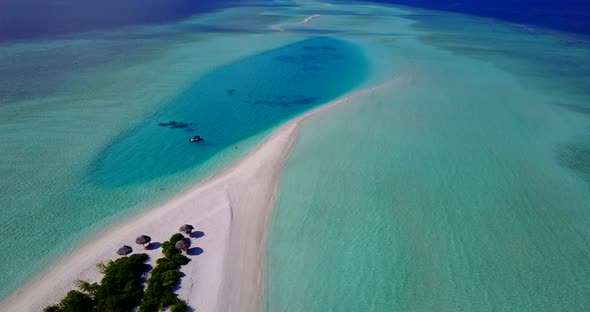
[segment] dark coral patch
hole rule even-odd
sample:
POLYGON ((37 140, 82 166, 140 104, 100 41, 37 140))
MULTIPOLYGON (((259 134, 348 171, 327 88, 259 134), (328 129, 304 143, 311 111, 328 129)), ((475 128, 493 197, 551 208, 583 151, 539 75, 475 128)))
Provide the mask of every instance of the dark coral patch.
POLYGON ((588 138, 582 142, 574 142, 565 144, 560 147, 557 153, 557 160, 559 164, 581 175, 590 180, 590 138, 588 138))

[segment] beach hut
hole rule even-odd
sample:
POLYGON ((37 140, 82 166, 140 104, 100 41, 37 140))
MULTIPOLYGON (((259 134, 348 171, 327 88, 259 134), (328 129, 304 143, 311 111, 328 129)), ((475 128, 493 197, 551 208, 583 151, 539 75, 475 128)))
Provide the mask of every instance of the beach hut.
POLYGON ((125 245, 118 249, 117 253, 118 255, 125 256, 133 252, 132 248, 129 246, 125 245))
POLYGON ((185 238, 182 240, 178 241, 175 245, 176 249, 187 252, 191 245, 191 241, 189 238, 185 238))
POLYGON ((142 235, 138 237, 137 237, 135 242, 144 246, 144 248, 147 247, 149 247, 151 241, 151 237, 150 237, 146 235, 142 235), (146 243, 147 245, 147 246, 145 245, 146 243))
POLYGON ((185 224, 180 227, 179 231, 183 233, 191 235, 190 234, 193 232, 191 231, 195 228, 191 225, 189 224, 185 224))

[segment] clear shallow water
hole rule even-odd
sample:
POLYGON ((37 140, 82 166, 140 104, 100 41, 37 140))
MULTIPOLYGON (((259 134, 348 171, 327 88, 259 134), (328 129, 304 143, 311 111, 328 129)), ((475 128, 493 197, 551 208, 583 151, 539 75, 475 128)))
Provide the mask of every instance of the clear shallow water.
POLYGON ((201 15, 180 23, 72 35, 51 40, 32 40, 0 44, 0 144, 2 148, 0 155, 0 214, 0 249, 12 251, 0 255, 0 298, 4 298, 45 267, 110 224, 159 202, 219 171, 244 155, 282 121, 336 96, 366 78, 367 66, 362 50, 343 40, 292 35, 284 36, 271 29, 283 17, 265 14, 267 7, 248 6, 201 15), (207 138, 206 144, 190 145, 187 139, 195 134, 182 129, 158 126, 158 122, 184 121, 187 116, 197 124, 191 128, 207 138), (320 67, 308 66, 312 57, 324 60, 320 67), (145 173, 146 163, 156 164, 145 173))
POLYGON ((408 83, 361 97, 306 122, 281 178, 279 199, 271 222, 266 278, 265 311, 584 311, 590 309, 590 253, 590 193, 587 140, 590 123, 586 112, 590 53, 587 44, 573 44, 563 36, 533 32, 500 22, 463 17, 441 12, 402 12, 375 6, 344 6, 310 7, 309 11, 327 15, 319 27, 324 33, 335 32, 357 41, 365 48, 374 67, 368 87, 397 76, 408 77, 408 83))
POLYGON ((247 58, 219 68, 204 76, 162 109, 122 135, 102 151, 90 167, 90 180, 103 184, 115 186, 141 182, 183 171, 204 162, 220 151, 232 147, 240 141, 276 125, 287 118, 338 96, 359 84, 366 77, 367 65, 360 49, 347 42, 324 37, 319 37, 302 41, 247 58), (187 139, 197 134, 207 139, 197 144, 189 144, 187 139))

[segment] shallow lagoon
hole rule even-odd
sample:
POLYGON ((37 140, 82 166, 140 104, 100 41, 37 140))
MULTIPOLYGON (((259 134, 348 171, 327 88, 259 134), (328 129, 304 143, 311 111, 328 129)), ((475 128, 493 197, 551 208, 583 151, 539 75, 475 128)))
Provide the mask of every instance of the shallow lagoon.
POLYGON ((1 191, 0 248, 13 251, 3 255, 0 270, 0 298, 4 298, 18 286, 73 248, 112 224, 166 199, 221 170, 246 154, 283 121, 336 96, 363 80, 367 73, 367 64, 362 50, 343 40, 295 35, 283 36, 270 27, 282 17, 265 14, 267 7, 248 6, 197 16, 179 23, 73 35, 54 39, 5 43, 0 46, 0 76, 6 78, 0 88, 0 141, 3 148, 0 155, 1 191), (198 133, 208 139, 202 144, 188 144, 188 138, 198 133), (170 121, 187 121, 191 127, 159 126, 170 121), (337 56, 321 65, 325 68, 314 67, 312 58, 322 58, 337 56))
POLYGON ((212 157, 221 150, 233 147, 242 140, 274 126, 288 118, 341 95, 365 80, 368 68, 361 50, 348 42, 324 37, 317 37, 265 52, 216 69, 200 79, 162 109, 120 136, 100 153, 97 160, 90 165, 90 179, 101 184, 115 186, 142 182, 163 176, 171 175, 198 165, 212 157), (205 141, 189 144, 188 139, 194 135, 204 136, 205 141))

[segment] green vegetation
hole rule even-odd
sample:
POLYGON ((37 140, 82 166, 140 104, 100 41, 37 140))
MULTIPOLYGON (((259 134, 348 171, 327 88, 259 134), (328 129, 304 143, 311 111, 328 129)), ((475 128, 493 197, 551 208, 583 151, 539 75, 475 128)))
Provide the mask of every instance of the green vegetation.
POLYGON ((177 233, 171 237, 169 241, 162 243, 162 249, 164 256, 156 261, 157 266, 153 269, 147 282, 147 288, 145 292, 145 297, 139 308, 139 312, 155 312, 170 307, 172 312, 186 312, 188 308, 185 302, 180 300, 173 291, 174 287, 179 283, 181 277, 180 266, 188 263, 189 259, 183 255, 175 248, 175 244, 184 238, 182 234, 177 233))
POLYGON ((188 307, 186 303, 184 301, 180 301, 173 305, 172 304, 170 311, 173 312, 186 312, 188 311, 188 307))
POLYGON ((176 233, 170 239, 162 244, 162 250, 164 257, 157 260, 156 265, 147 281, 147 290, 143 293, 141 276, 149 270, 149 266, 145 263, 149 257, 146 253, 120 258, 105 265, 101 263, 97 265, 99 269, 104 275, 100 283, 90 283, 82 281, 77 282, 79 290, 71 290, 59 304, 46 307, 43 312, 125 312, 132 311, 139 305, 139 312, 154 312, 161 311, 169 307, 171 312, 185 312, 189 310, 186 303, 178 298, 173 289, 180 281, 182 274, 179 269, 189 262, 188 258, 175 248, 176 243, 184 239, 182 234, 176 233))
POLYGON ((110 261, 107 265, 101 264, 97 265, 104 276, 99 284, 80 281, 78 285, 81 291, 73 290, 69 292, 66 296, 59 304, 46 307, 43 312, 126 312, 130 311, 137 306, 143 295, 141 284, 141 277, 150 267, 144 262, 149 258, 147 254, 141 254, 128 257, 120 258, 114 261, 110 261))
POLYGON ((75 290, 71 290, 66 296, 58 305, 47 306, 44 310, 44 312, 78 312, 97 311, 94 309, 95 303, 92 297, 85 293, 75 290))

